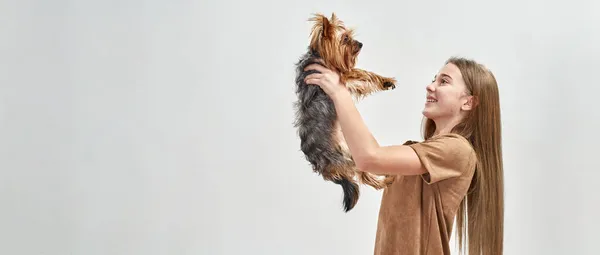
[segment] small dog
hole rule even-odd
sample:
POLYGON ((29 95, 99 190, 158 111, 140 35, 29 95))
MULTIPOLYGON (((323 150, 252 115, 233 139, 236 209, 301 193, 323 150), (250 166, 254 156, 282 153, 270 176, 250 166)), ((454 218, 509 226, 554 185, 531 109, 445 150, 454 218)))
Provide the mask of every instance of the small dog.
POLYGON ((354 178, 356 176, 363 183, 378 189, 384 188, 394 178, 387 176, 383 179, 378 179, 376 175, 361 171, 356 167, 337 121, 337 116, 333 102, 319 86, 306 84, 303 79, 308 75, 317 71, 312 70, 304 71, 305 66, 315 63, 322 65, 329 69, 339 72, 341 81, 349 90, 356 101, 374 92, 395 89, 397 80, 367 71, 355 68, 356 61, 363 44, 353 38, 353 29, 347 29, 333 12, 330 19, 322 14, 315 14, 308 20, 314 22, 311 34, 311 38, 308 50, 296 64, 296 94, 299 99, 295 102, 296 116, 294 125, 298 130, 298 134, 301 140, 301 149, 312 166, 314 172, 318 173, 327 181, 331 181, 342 186, 344 194, 343 204, 345 213, 349 211, 356 205, 359 195, 359 187, 354 178), (318 63, 318 59, 322 59, 322 63, 318 63))

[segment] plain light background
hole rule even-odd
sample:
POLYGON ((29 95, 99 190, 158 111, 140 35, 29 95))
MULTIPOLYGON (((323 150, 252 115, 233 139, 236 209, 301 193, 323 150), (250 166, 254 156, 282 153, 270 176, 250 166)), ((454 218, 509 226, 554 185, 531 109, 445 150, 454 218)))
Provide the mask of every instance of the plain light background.
POLYGON ((600 2, 596 1, 326 1, 178 1, 55 1, 5 0, 0 2, 0 231, 0 254, 260 254, 372 254, 381 193, 364 186, 357 208, 346 214, 341 209, 341 188, 313 174, 299 149, 299 140, 293 127, 294 63, 306 49, 310 25, 307 20, 313 12, 336 13, 348 25, 357 29, 357 38, 365 44, 357 66, 399 79, 398 89, 371 96, 357 105, 366 123, 380 143, 386 145, 421 139, 419 130, 426 85, 449 56, 465 56, 484 63, 497 75, 501 93, 506 191, 505 254, 597 254, 600 206, 598 149, 600 121, 597 104, 600 49, 600 2))

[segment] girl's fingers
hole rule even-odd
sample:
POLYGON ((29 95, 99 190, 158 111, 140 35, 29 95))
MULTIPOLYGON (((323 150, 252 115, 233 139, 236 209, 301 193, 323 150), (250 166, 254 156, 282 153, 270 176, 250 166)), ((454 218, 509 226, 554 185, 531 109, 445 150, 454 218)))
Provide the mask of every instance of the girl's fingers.
POLYGON ((305 80, 310 79, 319 79, 323 77, 324 75, 319 73, 315 73, 313 74, 307 75, 305 78, 305 80))
POLYGON ((311 79, 307 79, 305 82, 306 84, 313 85, 321 85, 320 82, 320 80, 318 79, 314 79, 315 78, 311 79))

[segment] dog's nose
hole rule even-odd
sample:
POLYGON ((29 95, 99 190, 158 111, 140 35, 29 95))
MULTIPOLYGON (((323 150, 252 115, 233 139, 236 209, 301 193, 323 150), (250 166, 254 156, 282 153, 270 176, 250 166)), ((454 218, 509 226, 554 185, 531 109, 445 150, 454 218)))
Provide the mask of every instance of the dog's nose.
POLYGON ((357 42, 359 48, 362 48, 363 44, 361 42, 357 42))

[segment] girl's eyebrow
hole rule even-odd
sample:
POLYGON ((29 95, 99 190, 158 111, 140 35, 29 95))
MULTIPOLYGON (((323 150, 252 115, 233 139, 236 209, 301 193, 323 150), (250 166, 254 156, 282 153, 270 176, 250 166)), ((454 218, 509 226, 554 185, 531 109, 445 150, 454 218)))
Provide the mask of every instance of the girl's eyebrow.
MULTIPOLYGON (((442 77, 446 77, 450 79, 451 81, 453 78, 451 76, 445 73, 440 73, 439 75, 442 77)), ((434 77, 434 79, 437 79, 438 75, 436 74, 434 77)))

